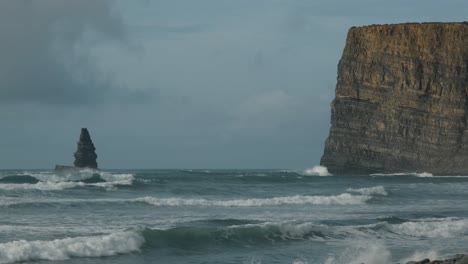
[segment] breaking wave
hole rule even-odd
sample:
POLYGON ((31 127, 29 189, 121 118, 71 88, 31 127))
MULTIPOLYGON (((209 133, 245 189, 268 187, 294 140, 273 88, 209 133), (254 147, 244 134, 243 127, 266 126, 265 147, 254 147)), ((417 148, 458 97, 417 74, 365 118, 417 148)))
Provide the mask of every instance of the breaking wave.
POLYGON ((383 186, 375 186, 377 187, 363 188, 356 189, 350 188, 348 188, 347 191, 350 192, 358 193, 364 195, 374 195, 372 194, 387 196, 385 195, 389 195, 383 186))
POLYGON ((411 173, 387 173, 389 174, 380 173, 370 174, 370 176, 408 176, 425 177, 432 177, 434 176, 430 173, 425 172, 421 173, 418 173, 415 172, 411 173))
POLYGON ((394 257, 387 246, 380 241, 357 241, 355 246, 345 249, 341 254, 329 257, 324 264, 360 264, 364 263, 381 264, 406 263, 412 261, 417 261, 425 259, 440 259, 438 252, 433 250, 421 251, 417 251, 409 256, 399 260, 394 257))
POLYGON ((309 239, 313 239, 322 240, 325 235, 321 231, 324 227, 310 223, 301 224, 287 223, 262 223, 260 224, 247 224, 227 226, 186 226, 175 227, 163 230, 153 229, 146 229, 142 232, 146 241, 146 246, 159 248, 164 247, 180 247, 184 248, 208 246, 213 245, 226 245, 230 246, 237 245, 242 246, 264 244, 274 244, 280 242, 309 239))
POLYGON ((326 167, 320 166, 315 166, 312 168, 306 169, 304 172, 305 175, 314 176, 333 176, 328 170, 326 167))
POLYGON ((99 257, 108 256, 139 251, 145 241, 144 237, 138 233, 134 232, 120 232, 107 235, 97 236, 68 238, 46 241, 28 241, 22 240, 4 243, 0 244, 0 263, 4 264, 8 263, 43 260, 63 260, 75 257, 99 257))
POLYGON ((448 238, 456 236, 464 235, 468 234, 468 219, 447 218, 437 219, 424 219, 417 221, 411 221, 407 222, 397 225, 389 225, 387 228, 391 231, 401 235, 417 237, 444 238, 448 238))
POLYGON ((215 225, 204 226, 202 222, 195 225, 174 227, 162 230, 146 229, 142 232, 148 245, 152 247, 173 243, 173 247, 180 245, 190 246, 204 245, 213 243, 220 244, 230 244, 235 243, 244 244, 270 244, 283 241, 306 240, 322 241, 331 239, 370 240, 382 237, 407 239, 409 235, 419 239, 428 237, 435 238, 448 238, 468 233, 468 219, 457 219, 445 218, 443 219, 423 219, 419 221, 410 221, 400 224, 392 224, 385 222, 368 225, 337 226, 311 222, 282 222, 244 223, 239 220, 226 220, 215 225))
POLYGON ((422 178, 468 178, 468 175, 445 175, 447 176, 441 175, 434 175, 430 173, 424 172, 422 173, 392 173, 386 174, 380 173, 370 174, 370 176, 412 176, 422 178))
MULTIPOLYGON (((280 243, 290 243, 296 241, 308 240, 319 241, 348 239, 352 241, 371 241, 387 237, 406 239, 410 236, 416 239, 427 238, 448 238, 468 233, 468 219, 460 219, 450 218, 434 219, 428 219, 415 220, 394 224, 387 222, 365 225, 337 226, 311 222, 267 222, 259 223, 255 221, 231 219, 189 222, 163 229, 153 229, 147 228, 134 231, 118 232, 106 235, 67 238, 48 241, 27 241, 23 240, 4 243, 0 244, 0 263, 9 263, 40 260, 62 260, 75 257, 101 257, 140 251, 143 247, 158 248, 200 249, 204 247, 221 246, 238 246, 243 247, 251 245, 276 245, 280 243)), ((383 244, 367 242, 366 246, 357 243, 355 247, 345 250, 342 255, 330 256, 325 264, 362 263, 386 264, 394 262, 388 249, 383 244)), ((425 252, 417 252, 405 259, 418 260, 428 257, 432 259, 436 258, 437 253, 430 251, 425 252)))
POLYGON ((136 178, 131 174, 114 174, 106 172, 89 170, 85 169, 78 172, 68 173, 58 173, 58 174, 49 172, 29 173, 27 172, 15 175, 7 176, 0 178, 0 189, 9 190, 41 190, 45 191, 56 190, 61 190, 79 187, 91 186, 98 187, 109 188, 121 185, 131 185, 136 178))
POLYGON ((313 205, 359 205, 364 204, 374 197, 366 195, 355 195, 344 193, 343 194, 331 196, 304 196, 300 195, 294 196, 266 198, 262 199, 258 198, 246 199, 222 200, 196 199, 174 198, 158 198, 150 196, 132 199, 47 199, 35 200, 25 199, 21 200, 15 199, 6 199, 0 202, 1 206, 13 207, 22 206, 34 206, 38 204, 44 205, 51 204, 84 204, 88 206, 94 203, 143 203, 155 206, 173 206, 171 207, 182 206, 223 207, 254 207, 269 206, 292 205, 304 205, 308 204, 313 205))
MULTIPOLYGON (((419 221, 411 221, 401 224, 378 223, 370 225, 336 226, 310 222, 275 222, 253 223, 232 219, 217 222, 216 225, 201 222, 185 226, 178 226, 165 229, 144 229, 142 233, 146 242, 146 246, 159 248, 163 246, 188 248, 215 245, 239 246, 265 244, 276 244, 282 242, 290 242, 304 240, 323 241, 327 240, 348 239, 352 241, 369 241, 383 237, 407 239, 408 234, 418 239, 430 237, 439 238, 447 238, 458 235, 465 234, 468 228, 468 220, 440 219, 426 219, 419 221), (420 227, 411 227, 416 223, 420 227)), ((374 253, 381 252, 379 248, 368 248, 373 252, 367 252, 362 257, 356 256, 356 260, 364 260, 374 253)), ((363 263, 378 263, 372 261, 363 263)), ((411 259, 418 259, 415 255, 411 259)))
POLYGON ((268 198, 237 199, 231 200, 219 200, 197 199, 171 198, 163 198, 145 197, 136 199, 136 201, 144 202, 156 206, 208 206, 231 207, 253 207, 266 206, 289 205, 311 204, 316 205, 354 205, 365 204, 368 200, 372 199, 372 196, 366 195, 354 195, 347 193, 342 193, 342 194, 330 196, 307 196, 301 195, 280 197, 268 198))

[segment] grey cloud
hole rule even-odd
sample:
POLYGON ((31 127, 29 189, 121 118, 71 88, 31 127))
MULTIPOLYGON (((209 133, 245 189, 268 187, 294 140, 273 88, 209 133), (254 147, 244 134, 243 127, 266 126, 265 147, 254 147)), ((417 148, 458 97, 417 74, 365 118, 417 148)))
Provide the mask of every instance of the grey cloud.
POLYGON ((14 1, 0 1, 0 99, 4 102, 30 102, 50 104, 91 103, 105 98, 105 94, 110 88, 110 82, 97 68, 95 63, 87 51, 89 41, 106 39, 119 40, 124 40, 124 29, 122 21, 112 8, 113 2, 104 0, 100 1, 88 0, 72 1, 64 0, 44 0, 38 1, 16 0, 14 1))
POLYGON ((203 32, 213 27, 212 25, 199 24, 199 25, 174 26, 149 25, 133 25, 129 27, 133 34, 139 37, 143 37, 147 38, 155 36, 167 37, 173 35, 182 35, 203 32))

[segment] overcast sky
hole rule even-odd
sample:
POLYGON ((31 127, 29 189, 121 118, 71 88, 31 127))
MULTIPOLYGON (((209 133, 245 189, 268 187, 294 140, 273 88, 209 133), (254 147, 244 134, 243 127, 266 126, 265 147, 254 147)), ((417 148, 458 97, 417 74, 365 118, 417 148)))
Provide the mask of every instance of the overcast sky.
POLYGON ((337 64, 344 46, 347 30, 352 26, 388 23, 434 21, 467 21, 468 2, 464 0, 393 0, 163 0, 110 1, 102 0, 14 0, 0 3, 0 168, 52 168, 56 164, 72 164, 80 127, 87 127, 96 146, 99 166, 105 168, 283 168, 298 169, 311 167, 319 163, 330 122, 330 103, 333 98, 337 64))

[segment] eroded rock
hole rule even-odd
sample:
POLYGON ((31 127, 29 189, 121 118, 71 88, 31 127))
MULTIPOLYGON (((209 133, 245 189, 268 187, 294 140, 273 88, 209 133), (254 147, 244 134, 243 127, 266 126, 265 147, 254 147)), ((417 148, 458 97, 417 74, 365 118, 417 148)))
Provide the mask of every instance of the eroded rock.
POLYGON ((345 48, 339 64, 335 98, 332 103, 331 129, 320 164, 327 167, 333 174, 352 173, 430 172, 440 174, 468 174, 468 23, 409 23, 403 24, 354 27, 349 30, 345 48))
POLYGON ((79 140, 77 144, 77 149, 74 155, 75 157, 74 166, 80 168, 88 168, 97 169, 98 165, 96 160, 98 155, 95 152, 95 147, 92 141, 89 133, 86 128, 82 128, 79 140))

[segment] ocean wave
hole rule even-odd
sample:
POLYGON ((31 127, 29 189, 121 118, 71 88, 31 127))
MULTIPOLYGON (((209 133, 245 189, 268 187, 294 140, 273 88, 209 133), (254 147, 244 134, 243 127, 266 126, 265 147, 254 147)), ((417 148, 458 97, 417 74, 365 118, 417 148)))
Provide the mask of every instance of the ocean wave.
POLYGON ((370 174, 370 176, 412 176, 422 178, 468 178, 468 175, 433 175, 432 173, 422 172, 424 173, 419 173, 413 172, 415 173, 392 173, 386 174, 380 173, 370 174))
POLYGON ((22 240, 4 243, 0 243, 0 263, 5 264, 18 262, 44 260, 63 260, 75 257, 99 257, 108 256, 139 251, 145 241, 143 236, 136 232, 120 232, 112 234, 97 236, 67 238, 48 241, 28 241, 22 240))
MULTIPOLYGON (((329 196, 305 196, 301 195, 280 197, 266 198, 239 199, 227 200, 192 199, 180 198, 158 198, 149 196, 130 199, 115 199, 111 198, 97 199, 77 199, 73 198, 67 199, 51 199, 47 198, 35 199, 4 199, 0 202, 0 206, 13 207, 35 206, 39 204, 43 205, 66 204, 84 204, 89 207, 91 204, 108 203, 142 203, 155 206, 194 206, 217 207, 256 207, 269 206, 292 205, 303 205, 307 204, 314 205, 362 205, 374 197, 367 195, 355 195, 347 193, 329 196)), ((56 187, 56 185, 51 186, 56 187)))
POLYGON ((416 177, 427 178, 468 178, 468 176, 464 175, 455 175, 445 176, 437 175, 427 174, 423 174, 421 175, 416 175, 416 177))
POLYGON ((434 176, 430 173, 425 172, 419 173, 414 172, 410 173, 387 173, 389 174, 382 173, 378 173, 370 174, 370 176, 408 176, 425 177, 432 177, 434 176))
POLYGON ((447 218, 437 219, 433 219, 429 218, 416 221, 410 221, 396 225, 390 225, 387 227, 390 231, 401 235, 419 237, 442 238, 448 238, 468 234, 468 219, 447 218))
POLYGON ((329 257, 323 264, 360 264, 364 263, 381 264, 406 263, 410 261, 426 259, 430 259, 432 260, 441 258, 436 250, 416 251, 409 256, 398 260, 395 259, 390 250, 382 241, 376 240, 374 241, 356 241, 354 246, 345 249, 342 253, 329 257))
POLYGON ((372 199, 372 196, 366 195, 354 195, 347 193, 341 193, 343 194, 328 196, 307 196, 301 195, 280 197, 266 198, 239 199, 229 200, 190 199, 178 198, 160 198, 148 197, 138 198, 135 200, 157 206, 208 206, 231 207, 253 207, 266 206, 289 205, 311 204, 316 205, 354 205, 365 204, 368 200, 372 199))
POLYGON ((135 178, 133 174, 116 174, 100 171, 89 170, 85 169, 78 172, 68 173, 61 173, 43 172, 35 173, 25 172, 20 174, 7 176, 0 178, 0 189, 7 190, 40 190, 44 191, 61 190, 79 187, 92 186, 96 187, 109 188, 125 185, 132 185, 135 178))
POLYGON ((0 183, 15 184, 35 184, 39 182, 40 181, 36 178, 32 176, 26 175, 10 175, 12 176, 7 176, 0 178, 0 183))
POLYGON ((315 166, 312 168, 307 169, 302 173, 309 176, 333 176, 328 170, 326 167, 320 166, 315 166))
MULTIPOLYGON (((320 241, 335 240, 347 240, 352 242, 355 246, 344 251, 341 255, 331 256, 325 264, 364 263, 382 264, 397 263, 392 258, 389 249, 375 241, 392 236, 407 240, 407 236, 413 236, 418 238, 431 237, 448 237, 458 236, 467 232, 468 228, 468 219, 458 219, 452 218, 434 219, 429 219, 414 220, 396 224, 385 222, 370 225, 338 226, 312 222, 258 222, 250 220, 224 219, 215 219, 208 222, 204 220, 191 222, 182 222, 164 229, 146 228, 133 231, 116 232, 106 235, 68 238, 46 241, 16 241, 0 244, 0 263, 8 263, 41 260, 61 260, 76 257, 100 257, 139 251, 143 246, 151 248, 159 248, 199 249, 204 247, 221 246, 231 247, 235 246, 244 247, 254 245, 276 245, 280 243, 291 243, 304 240, 320 241), (374 241, 363 245, 355 241, 374 241)), ((434 251, 417 251, 404 259, 409 260, 422 259, 426 257, 433 259, 437 257, 434 251)))
POLYGON ((372 194, 387 196, 388 194, 384 187, 382 186, 375 186, 377 187, 361 188, 357 189, 349 188, 346 190, 349 192, 358 193, 364 195, 374 195, 372 194))
POLYGON ((379 219, 382 220, 386 219, 386 220, 378 223, 366 225, 346 226, 334 227, 333 232, 329 233, 334 236, 343 235, 344 237, 348 237, 356 239, 363 239, 382 238, 403 239, 407 240, 412 238, 416 239, 431 238, 449 238, 458 236, 468 234, 468 219, 446 218, 431 218, 412 220, 406 220, 398 218, 389 218, 379 219))
MULTIPOLYGON (((435 220, 430 224, 431 220, 427 219, 419 223, 420 227, 413 227, 413 222, 398 224, 383 223, 368 225, 344 226, 332 226, 324 224, 311 222, 269 222, 228 225, 224 226, 220 224, 207 226, 198 224, 194 225, 172 227, 164 230, 148 229, 142 231, 149 247, 156 247, 166 246, 175 247, 194 247, 214 244, 221 245, 237 244, 242 245, 274 244, 280 242, 289 242, 299 240, 325 241, 330 240, 369 241, 385 238, 400 239, 406 240, 410 235, 419 239, 429 237, 437 238, 439 237, 448 238, 466 233, 468 222, 458 223, 454 220, 449 219, 441 220, 435 220), (437 227, 437 223, 441 224, 445 221, 452 222, 443 227, 437 227)), ((381 263, 370 261, 370 255, 377 257, 379 248, 370 248, 372 252, 367 252, 360 256, 354 256, 356 263, 381 263), (361 262, 367 259, 369 262, 361 262)), ((418 259, 412 255, 411 259, 418 259)), ((340 263, 339 261, 329 263, 340 263)))
MULTIPOLYGON (((171 227, 163 230, 157 229, 144 229, 143 234, 148 246, 153 247, 169 246, 174 247, 194 247, 213 244, 220 245, 240 244, 244 246, 250 244, 274 244, 280 242, 289 242, 297 240, 307 240, 322 241, 331 240, 370 241, 385 238, 394 238, 407 240, 410 235, 419 239, 428 237, 435 238, 448 238, 465 234, 468 229, 468 219, 447 219, 426 219, 419 221, 410 221, 399 224, 392 224, 385 222, 368 225, 337 226, 311 222, 275 222, 249 223, 245 221, 237 221, 231 220, 219 222, 215 225, 205 225, 198 223, 186 223, 182 226, 171 227)), ((365 252, 360 256, 354 256, 357 261, 369 261, 355 263, 379 263, 368 260, 379 255, 380 248, 370 248, 372 252, 365 252)), ((413 255, 411 259, 419 259, 413 255)))
POLYGON ((260 224, 249 224, 226 226, 180 226, 167 229, 145 229, 142 233, 146 242, 146 246, 154 248, 170 247, 181 248, 194 248, 215 245, 226 245, 230 246, 235 245, 243 246, 265 244, 275 244, 281 242, 310 239, 311 240, 324 240, 326 227, 311 223, 262 223, 260 224))

